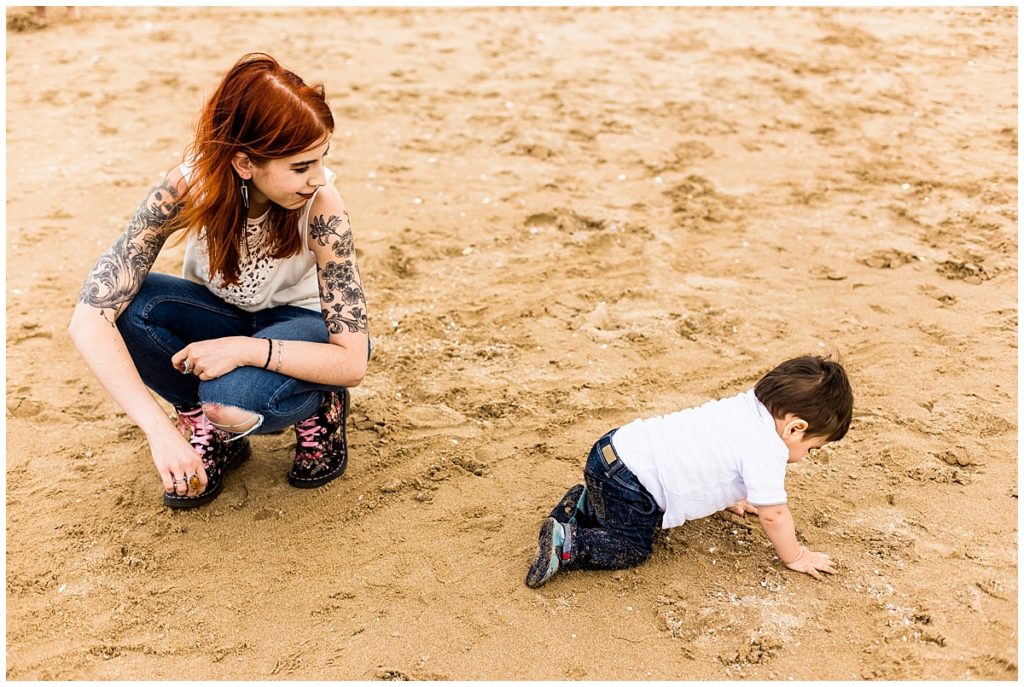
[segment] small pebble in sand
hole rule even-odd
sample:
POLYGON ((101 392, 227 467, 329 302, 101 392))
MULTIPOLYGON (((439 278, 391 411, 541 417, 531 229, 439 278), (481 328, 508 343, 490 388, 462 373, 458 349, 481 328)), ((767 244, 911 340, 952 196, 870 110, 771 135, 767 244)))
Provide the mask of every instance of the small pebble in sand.
POLYGON ((902 190, 907 191, 911 189, 911 185, 908 183, 903 183, 901 186, 902 190))

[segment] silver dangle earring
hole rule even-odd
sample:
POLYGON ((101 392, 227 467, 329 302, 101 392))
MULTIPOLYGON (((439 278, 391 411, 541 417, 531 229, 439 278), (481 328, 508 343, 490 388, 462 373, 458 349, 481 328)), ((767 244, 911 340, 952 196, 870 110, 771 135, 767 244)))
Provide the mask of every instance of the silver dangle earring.
MULTIPOLYGON (((249 207, 249 195, 246 180, 242 178, 240 185, 240 193, 243 207, 247 214, 249 207)), ((248 240, 248 230, 246 218, 243 218, 242 234, 246 253, 246 255, 251 255, 248 240)))

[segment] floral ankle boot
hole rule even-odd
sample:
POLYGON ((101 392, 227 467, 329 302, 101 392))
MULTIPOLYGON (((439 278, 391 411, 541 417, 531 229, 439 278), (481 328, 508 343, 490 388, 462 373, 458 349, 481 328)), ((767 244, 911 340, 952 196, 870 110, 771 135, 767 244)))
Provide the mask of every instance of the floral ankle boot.
POLYGON ((344 389, 339 392, 326 392, 321 406, 313 415, 295 425, 296 447, 294 464, 288 475, 288 481, 293 487, 306 488, 318 487, 341 476, 347 467, 348 458, 345 426, 349 407, 349 393, 344 389))
POLYGON ((164 504, 173 508, 193 508, 209 502, 216 498, 223 489, 223 478, 226 471, 238 466, 251 456, 251 445, 247 436, 232 440, 231 435, 213 426, 206 418, 201 407, 197 406, 193 408, 176 408, 178 415, 178 429, 201 457, 208 481, 204 492, 196 496, 188 496, 164 493, 164 504))

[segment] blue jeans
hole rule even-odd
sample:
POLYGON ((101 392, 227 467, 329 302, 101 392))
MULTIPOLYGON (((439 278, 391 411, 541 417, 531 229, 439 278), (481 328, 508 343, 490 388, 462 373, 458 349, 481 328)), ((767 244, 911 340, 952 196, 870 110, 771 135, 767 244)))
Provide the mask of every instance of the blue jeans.
POLYGON ((643 562, 651 554, 654 534, 663 515, 653 497, 630 470, 615 455, 611 444, 612 430, 594 444, 587 459, 584 470, 587 494, 583 510, 578 516, 574 528, 574 550, 570 566, 584 568, 618 569, 633 567, 643 562), (610 464, 606 455, 614 460, 610 464))
POLYGON ((257 367, 243 366, 210 381, 200 381, 197 376, 183 374, 171 364, 171 357, 191 342, 230 336, 245 336, 327 343, 328 335, 322 316, 318 312, 293 306, 281 306, 251 313, 224 302, 202 285, 166 274, 150 273, 135 297, 116 322, 138 371, 146 385, 178 409, 211 403, 245 409, 264 418, 256 433, 268 433, 282 430, 313 415, 321 404, 324 391, 338 391, 340 388, 300 380, 257 367))

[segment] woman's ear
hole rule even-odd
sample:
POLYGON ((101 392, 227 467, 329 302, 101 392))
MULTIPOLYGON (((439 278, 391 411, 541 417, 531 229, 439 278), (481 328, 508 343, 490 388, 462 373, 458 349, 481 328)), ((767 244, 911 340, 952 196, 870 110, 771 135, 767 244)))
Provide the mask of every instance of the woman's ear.
POLYGON ((243 152, 236 152, 231 161, 232 166, 241 179, 246 180, 252 178, 252 163, 250 158, 243 152))

